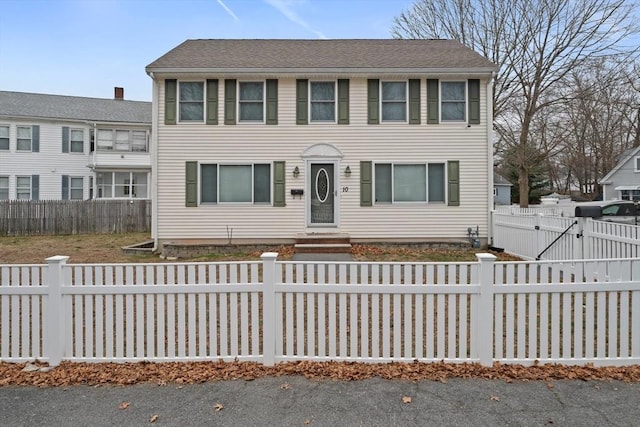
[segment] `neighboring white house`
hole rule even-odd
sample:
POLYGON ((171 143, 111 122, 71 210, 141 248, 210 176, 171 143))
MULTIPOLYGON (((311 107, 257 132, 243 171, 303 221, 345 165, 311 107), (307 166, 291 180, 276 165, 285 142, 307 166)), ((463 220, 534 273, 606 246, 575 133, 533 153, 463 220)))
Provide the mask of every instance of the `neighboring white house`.
POLYGON ((606 175, 598 182, 602 185, 603 197, 603 201, 612 200, 640 200, 640 146, 626 150, 622 155, 617 165, 606 175))
POLYGON ((151 126, 151 103, 146 102, 123 100, 123 88, 115 88, 115 99, 106 99, 0 91, 0 200, 13 199, 25 200, 111 198, 150 198, 151 159, 149 149, 151 126))
POLYGON ((455 40, 188 40, 145 67, 153 82, 153 170, 155 187, 152 235, 158 242, 174 239, 227 240, 232 232, 234 242, 289 242, 301 235, 345 233, 355 242, 391 241, 400 242, 465 240, 468 227, 478 228, 486 240, 489 214, 493 204, 492 119, 492 85, 497 66, 455 40))

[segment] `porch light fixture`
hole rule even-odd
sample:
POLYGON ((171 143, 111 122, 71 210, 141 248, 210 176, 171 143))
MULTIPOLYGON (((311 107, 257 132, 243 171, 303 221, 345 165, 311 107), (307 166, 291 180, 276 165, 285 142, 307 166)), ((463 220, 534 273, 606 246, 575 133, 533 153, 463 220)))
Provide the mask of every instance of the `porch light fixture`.
POLYGON ((299 176, 300 172, 299 168, 300 167, 296 166, 293 171, 293 175, 295 179, 296 178, 299 176))
POLYGON ((345 170, 344 172, 346 177, 350 177, 351 175, 351 170, 349 166, 346 166, 345 170))

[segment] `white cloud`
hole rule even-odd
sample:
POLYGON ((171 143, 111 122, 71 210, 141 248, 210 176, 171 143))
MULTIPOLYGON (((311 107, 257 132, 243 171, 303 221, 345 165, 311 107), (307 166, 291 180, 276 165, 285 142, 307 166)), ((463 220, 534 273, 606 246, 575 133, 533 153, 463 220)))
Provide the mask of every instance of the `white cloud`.
POLYGON ((217 0, 218 4, 232 17, 233 17, 235 21, 239 21, 239 19, 231 9, 221 0, 217 0))
POLYGON ((263 0, 268 4, 276 9, 292 22, 304 28, 313 33, 318 37, 322 39, 327 39, 327 37, 321 32, 314 29, 294 11, 294 6, 302 2, 295 0, 263 0))

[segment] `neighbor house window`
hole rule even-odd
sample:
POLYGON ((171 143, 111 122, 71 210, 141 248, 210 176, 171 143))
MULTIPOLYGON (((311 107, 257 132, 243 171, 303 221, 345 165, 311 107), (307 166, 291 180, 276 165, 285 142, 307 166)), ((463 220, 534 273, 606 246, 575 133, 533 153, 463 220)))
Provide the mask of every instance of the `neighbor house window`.
POLYGON ((83 177, 69 177, 69 198, 72 200, 83 200, 83 177))
POLYGON ((17 126, 17 151, 32 151, 32 127, 27 127, 17 126))
POLYGON ((84 131, 81 129, 70 129, 70 152, 83 153, 84 149, 84 131))
POLYGON ((31 200, 31 176, 17 176, 16 179, 16 198, 19 200, 31 200))
POLYGON ((0 126, 0 150, 9 150, 9 126, 0 126))
POLYGON ((335 82, 310 82, 310 116, 312 122, 335 122, 336 106, 335 82))
POLYGON ((146 131, 125 130, 115 129, 98 129, 98 137, 97 146, 98 150, 132 151, 137 152, 148 152, 147 141, 147 136, 146 131))
POLYGON ((407 89, 406 82, 381 82, 381 115, 382 121, 398 121, 405 122, 407 115, 407 89))
POLYGON ((0 176, 0 200, 8 200, 9 198, 9 177, 7 176, 0 176))
POLYGON ((389 164, 381 163, 375 165, 375 203, 416 202, 445 202, 445 169, 443 163, 418 164, 389 164))
POLYGON ((179 87, 179 120, 182 122, 204 122, 204 82, 180 82, 179 87))
POLYGON ((441 117, 442 121, 465 121, 466 119, 465 113, 466 107, 466 82, 441 82, 441 117))
POLYGON ((148 174, 145 172, 99 172, 97 175, 97 198, 148 198, 148 174))
POLYGON ((640 156, 636 157, 635 158, 635 172, 640 172, 640 156))
POLYGON ((627 200, 634 201, 639 200, 640 202, 640 190, 621 190, 621 200, 627 200))
POLYGON ((264 82, 240 82, 238 86, 238 97, 239 121, 250 122, 264 122, 264 82))
POLYGON ((201 203, 271 203, 271 164, 220 165, 216 164, 202 164, 201 169, 201 203))

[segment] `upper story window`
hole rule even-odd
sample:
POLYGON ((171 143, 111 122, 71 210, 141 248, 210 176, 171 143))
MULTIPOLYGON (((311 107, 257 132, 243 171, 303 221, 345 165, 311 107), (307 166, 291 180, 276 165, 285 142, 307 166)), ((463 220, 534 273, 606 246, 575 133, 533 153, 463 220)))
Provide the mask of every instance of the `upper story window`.
POLYGON ((127 151, 140 152, 146 152, 148 151, 146 131, 130 130, 98 129, 97 134, 97 150, 104 150, 127 151))
POLYGON ((84 131, 81 129, 70 129, 70 152, 83 153, 84 151, 84 131))
POLYGON ((336 97, 335 82, 310 82, 310 117, 312 122, 335 122, 336 108, 336 97))
POLYGON ((238 99, 239 121, 244 122, 264 122, 264 82, 240 82, 238 86, 238 99))
POLYGON ((441 121, 465 121, 466 117, 465 113, 466 109, 466 82, 441 82, 441 121))
POLYGON ((17 147, 16 147, 18 151, 32 151, 32 127, 18 126, 17 129, 17 147))
POLYGON ((8 200, 9 198, 9 177, 7 176, 0 176, 0 200, 8 200))
POLYGON ((179 82, 179 122, 204 122, 204 82, 179 82))
POLYGON ((405 122, 407 115, 407 93, 406 82, 381 82, 381 117, 382 121, 396 121, 405 122))
POLYGON ((0 150, 9 150, 9 126, 0 126, 0 150))

